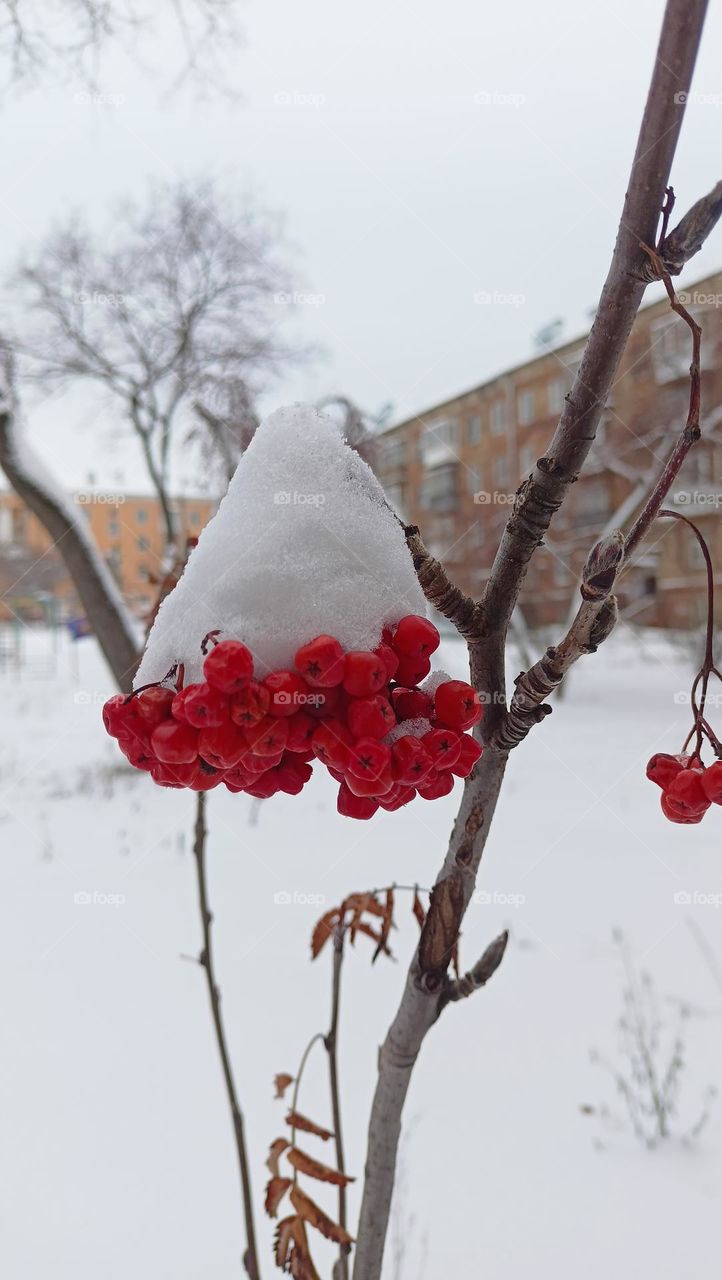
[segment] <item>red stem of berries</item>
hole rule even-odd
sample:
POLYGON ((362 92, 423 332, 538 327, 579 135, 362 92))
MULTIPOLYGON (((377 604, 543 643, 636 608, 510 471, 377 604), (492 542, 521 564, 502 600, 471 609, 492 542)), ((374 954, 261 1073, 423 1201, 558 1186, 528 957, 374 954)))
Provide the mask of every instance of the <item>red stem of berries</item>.
POLYGON ((707 580, 707 618, 703 662, 693 682, 690 697, 694 721, 678 756, 659 753, 652 757, 647 766, 647 777, 662 788, 661 805, 666 818, 676 823, 698 824, 713 803, 722 804, 722 745, 705 716, 709 682, 713 675, 722 681, 722 676, 714 661, 714 573, 710 552, 702 533, 690 519, 680 513, 665 509, 659 512, 659 517, 679 520, 692 530, 704 557, 707 580), (705 740, 710 744, 717 758, 708 768, 701 757, 705 740), (687 750, 694 739, 694 750, 690 755, 687 750))

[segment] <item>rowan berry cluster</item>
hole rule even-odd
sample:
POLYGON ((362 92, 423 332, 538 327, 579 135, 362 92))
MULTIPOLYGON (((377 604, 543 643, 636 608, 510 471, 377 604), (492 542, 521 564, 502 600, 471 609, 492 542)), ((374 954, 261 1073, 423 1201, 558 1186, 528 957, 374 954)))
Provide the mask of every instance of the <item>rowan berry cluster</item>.
POLYGON ((706 767, 699 756, 656 753, 648 763, 645 775, 662 789, 661 802, 662 811, 670 821, 682 824, 698 824, 712 804, 722 805, 722 760, 718 760, 706 767))
POLYGON ((450 793, 456 777, 467 777, 483 750, 468 732, 481 718, 482 707, 478 693, 464 681, 446 680, 429 693, 418 687, 431 671, 431 656, 440 642, 438 630, 425 618, 409 614, 383 633, 382 642, 375 651, 345 651, 334 636, 320 635, 298 648, 292 670, 279 670, 256 680, 252 653, 239 641, 206 637, 213 645, 205 658, 202 682, 183 686, 183 668, 177 667, 161 682, 109 700, 103 710, 104 725, 130 762, 162 786, 207 791, 223 783, 228 790, 266 799, 279 792, 298 795, 312 775, 312 761, 319 760, 339 784, 337 808, 345 816, 367 820, 380 808, 393 812, 419 796, 430 801, 450 793), (414 721, 414 732, 398 732, 409 721, 414 721))

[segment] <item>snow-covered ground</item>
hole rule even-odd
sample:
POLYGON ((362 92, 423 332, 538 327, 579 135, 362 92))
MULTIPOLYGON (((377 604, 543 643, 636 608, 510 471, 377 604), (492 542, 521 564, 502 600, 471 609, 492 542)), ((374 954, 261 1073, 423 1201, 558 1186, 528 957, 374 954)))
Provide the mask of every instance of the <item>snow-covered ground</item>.
MULTIPOLYGON (((588 1057, 593 1046, 615 1059, 623 977, 611 930, 621 928, 663 995, 691 1001, 681 1120, 694 1120, 704 1088, 721 1077, 722 992, 698 942, 705 938, 722 965, 722 813, 715 809, 699 827, 674 827, 662 818, 655 789, 642 776, 649 753, 677 749, 686 729, 690 667, 683 655, 651 639, 639 644, 627 632, 577 667, 568 697, 514 756, 461 947, 468 964, 504 924, 513 934, 504 965, 486 990, 446 1012, 424 1047, 409 1098, 396 1231, 404 1239, 402 1272, 388 1255, 387 1280, 471 1280, 476 1277, 630 1280, 716 1274, 722 1177, 722 1101, 694 1148, 675 1141, 652 1152, 641 1148, 629 1131, 580 1110, 606 1103, 622 1115, 612 1080, 588 1057)), ((193 796, 162 790, 126 769, 100 722, 100 705, 113 688, 92 642, 61 642, 56 660, 48 635, 25 636, 24 666, 0 674, 4 724, 0 753, 2 1043, 0 1249, 3 1274, 16 1280, 238 1279, 242 1236, 234 1152, 201 972, 181 956, 198 952, 199 930, 190 839, 193 796)), ((349 891, 396 881, 429 884, 438 868, 457 795, 360 824, 336 816, 332 780, 320 774, 299 798, 280 796, 258 808, 248 797, 214 793, 209 797, 209 865, 223 1003, 245 1112, 259 1209, 267 1144, 282 1131, 283 1104, 271 1100, 273 1073, 295 1071, 303 1046, 328 1019, 330 955, 310 964, 308 942, 314 920, 349 891)), ((345 965, 341 1053, 348 1167, 360 1176, 376 1052, 396 1002, 417 930, 404 901, 393 945, 401 963, 370 962, 370 946, 360 940, 345 965)), ((310 1066, 300 1105, 322 1122, 328 1119, 323 1053, 310 1066)), ((270 1224, 258 1213, 265 1278, 272 1276, 270 1224)), ((446 643, 439 663, 461 675, 462 647, 446 643)), ((330 1254, 318 1247, 319 1270, 330 1275, 330 1254)), ((321 1187, 317 1198, 333 1213, 334 1197, 321 1187)), ((358 1205, 360 1178, 350 1196, 354 1215, 358 1205)))

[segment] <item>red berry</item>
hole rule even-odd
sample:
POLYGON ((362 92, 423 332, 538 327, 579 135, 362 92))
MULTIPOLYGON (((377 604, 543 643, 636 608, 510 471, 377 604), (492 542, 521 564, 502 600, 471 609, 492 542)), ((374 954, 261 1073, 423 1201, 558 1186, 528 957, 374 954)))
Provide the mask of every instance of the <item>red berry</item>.
POLYGON ((223 725, 201 730, 198 739, 198 754, 205 762, 218 769, 226 769, 234 767, 247 749, 247 744, 243 735, 237 727, 230 722, 223 725))
POLYGON ((299 761, 295 756, 286 754, 277 768, 274 772, 279 789, 287 794, 294 795, 299 794, 312 775, 312 768, 309 764, 299 761))
POLYGON ((279 789, 278 779, 275 775, 275 770, 268 770, 263 775, 256 778, 246 786, 246 792, 253 797, 259 799, 268 799, 275 795, 279 789))
POLYGON ((444 770, 431 775, 420 784, 417 789, 419 795, 423 798, 429 800, 437 799, 450 793, 454 784, 454 777, 450 770, 444 770))
POLYGON ((230 716, 233 722, 243 727, 255 724, 268 714, 271 701, 270 691, 258 682, 252 681, 241 691, 231 696, 230 704, 230 716))
POLYGON ((150 771, 157 762, 156 756, 147 743, 137 738, 127 738, 122 736, 118 740, 118 744, 122 752, 131 764, 139 770, 150 771))
POLYGON ((381 739, 395 725, 396 721, 390 701, 380 693, 367 698, 352 699, 349 703, 346 715, 348 727, 355 738, 368 736, 381 739))
POLYGON ((385 794, 378 797, 378 804, 385 810, 391 812, 395 811, 412 801, 416 793, 413 786, 403 786, 396 784, 385 794))
POLYGON ((303 678, 294 672, 286 671, 280 671, 272 673, 264 679, 264 685, 269 691, 271 696, 270 715, 283 718, 292 716, 299 710, 305 707, 308 702, 308 686, 303 678))
POLYGON ((391 747, 391 759, 393 776, 398 783, 416 786, 430 773, 433 767, 432 758, 421 740, 409 735, 405 735, 394 742, 391 747))
POLYGON ((308 714, 318 719, 324 719, 332 717, 341 717, 344 713, 346 702, 348 696, 341 685, 330 688, 322 689, 311 689, 307 697, 307 703, 304 709, 308 714))
POLYGON ((171 764, 156 762, 150 770, 152 778, 157 785, 178 789, 189 787, 198 770, 197 761, 185 764, 171 764))
POLYGON ((171 709, 174 698, 174 692, 159 685, 143 690, 133 699, 138 718, 147 726, 152 728, 171 716, 171 709))
POLYGON ((255 724, 247 727, 244 731, 245 738, 253 753, 259 756, 273 756, 283 751, 288 739, 288 723, 286 719, 270 715, 255 724))
POLYGON ((198 750, 198 733, 191 727, 172 720, 168 720, 163 722, 154 729, 151 738, 151 746, 158 759, 164 763, 173 764, 183 764, 192 762, 197 758, 198 750))
POLYGON ((387 680, 393 679, 397 672, 399 664, 399 656, 389 644, 383 643, 374 651, 381 660, 386 668, 387 680))
POLYGON ((208 684, 222 693, 233 694, 246 687, 253 675, 253 658, 249 649, 243 643, 233 640, 226 640, 219 643, 208 653, 203 666, 204 675, 208 684))
POLYGON ((377 811, 379 807, 378 802, 369 797, 360 797, 351 792, 345 782, 341 782, 339 789, 337 801, 337 809, 339 814, 353 818, 363 820, 370 819, 377 811))
POLYGON ((468 730, 481 719, 483 709, 479 695, 468 683, 456 679, 439 685, 435 692, 434 706, 436 719, 444 726, 462 730, 468 730))
POLYGON ((223 771, 216 769, 209 765, 204 761, 200 759, 198 769, 188 785, 190 789, 198 792, 211 790, 220 784, 223 779, 223 771))
POLYGON ((328 688, 340 685, 344 674, 344 651, 338 640, 329 635, 320 635, 297 650, 294 659, 294 665, 310 686, 318 688, 328 688))
POLYGON ((263 756, 257 755, 249 748, 247 752, 241 757, 238 766, 254 778, 280 763, 283 754, 282 750, 272 756, 263 756))
POLYGON ((311 741, 314 733, 318 727, 317 721, 304 711, 299 711, 288 720, 289 732, 286 746, 289 751, 299 753, 311 748, 311 741))
POLYGON ((483 753, 483 748, 475 739, 468 734, 462 734, 460 741, 460 751, 458 760, 451 767, 451 772, 456 776, 464 778, 470 774, 474 766, 483 753))
POLYGON ((397 681, 404 686, 416 686, 429 675, 431 668, 431 662, 429 658, 423 655, 401 655, 396 674, 397 681))
POLYGON ((656 753, 649 761, 646 768, 646 777, 665 790, 673 779, 677 775, 690 758, 686 756, 676 756, 665 753, 656 753))
POLYGON ((391 771, 391 752, 388 746, 369 736, 356 741, 351 750, 347 776, 347 784, 357 794, 382 794, 389 790, 393 782, 391 771), (362 790, 358 783, 363 783, 364 787, 376 789, 362 790))
POLYGON ((116 694, 106 701, 102 710, 103 723, 107 733, 116 738, 131 721, 138 719, 136 710, 131 699, 121 694, 116 694))
POLYGON ((398 721, 411 720, 421 718, 431 719, 433 712, 433 700, 430 695, 420 690, 397 687, 392 691, 391 698, 393 707, 398 721))
POLYGON ((316 728, 312 738, 312 746, 315 756, 319 759, 329 768, 337 769, 344 772, 348 766, 350 758, 350 751, 354 740, 349 730, 341 721, 332 718, 324 722, 316 728))
POLYGON ((205 682, 188 685, 174 697, 172 706, 173 716, 178 720, 198 728, 218 726, 229 719, 229 705, 227 697, 205 682))
POLYGON ((380 691, 387 683, 386 667, 381 659, 375 654, 369 651, 351 651, 345 655, 343 686, 347 693, 355 697, 367 697, 380 691))
POLYGON ((704 771, 701 780, 701 785, 705 795, 711 803, 722 804, 722 760, 717 760, 704 771))
POLYGON ((254 777, 243 768, 238 765, 233 768, 225 771, 223 781, 228 790, 234 793, 239 793, 245 791, 246 787, 253 782, 254 777))
POLYGON ((392 644, 398 654, 413 657, 427 657, 438 648, 440 641, 439 633, 436 627, 426 618, 416 615, 407 615, 400 620, 394 632, 392 644))
POLYGON ((667 794, 663 792, 660 797, 661 807, 664 814, 669 820, 675 823, 688 825, 697 824, 701 822, 706 810, 699 811, 694 813, 678 809, 671 804, 667 794))
POLYGON ((671 781, 664 793, 668 808, 675 812, 682 814, 703 814, 710 806, 710 801, 705 793, 702 784, 703 770, 694 768, 688 768, 680 771, 671 781))
POLYGON ((459 758, 461 744, 459 735, 452 729, 434 729, 423 736, 422 741, 432 759, 434 765, 438 770, 449 769, 456 763, 459 758))

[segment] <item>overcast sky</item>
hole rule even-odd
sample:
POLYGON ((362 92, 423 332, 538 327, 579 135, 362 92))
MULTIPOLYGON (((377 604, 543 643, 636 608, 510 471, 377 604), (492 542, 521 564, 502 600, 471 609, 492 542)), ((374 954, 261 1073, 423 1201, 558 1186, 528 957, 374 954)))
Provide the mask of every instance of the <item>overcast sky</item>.
MULTIPOLYGON (((149 178, 211 172, 233 189, 254 188, 265 202, 284 211, 305 294, 297 319, 304 336, 326 348, 326 359, 281 381, 265 407, 342 390, 373 411, 391 401, 396 419, 439 401, 532 354, 534 333, 549 320, 564 318, 564 338, 585 329, 607 267, 660 25, 663 0, 609 0, 603 7, 573 0, 522 0, 504 5, 376 0, 352 8, 332 0, 248 0, 244 17, 246 40, 235 65, 242 101, 199 102, 190 92, 163 99, 155 80, 120 58, 105 61, 99 87, 112 102, 88 103, 82 82, 16 96, 2 109, 4 173, 0 211, 0 257, 5 270, 22 247, 74 207, 100 224, 119 196, 142 196, 149 178)), ((66 483, 82 484, 91 470, 103 483, 134 485, 143 474, 133 446, 109 445, 109 410, 67 401, 29 407, 29 432, 66 483)), ((673 176, 681 211, 720 177, 722 4, 713 1, 673 176)), ((688 271, 689 281, 722 265, 722 232, 716 233, 688 271)), ((147 49, 149 60, 159 57, 160 43, 147 49)))

